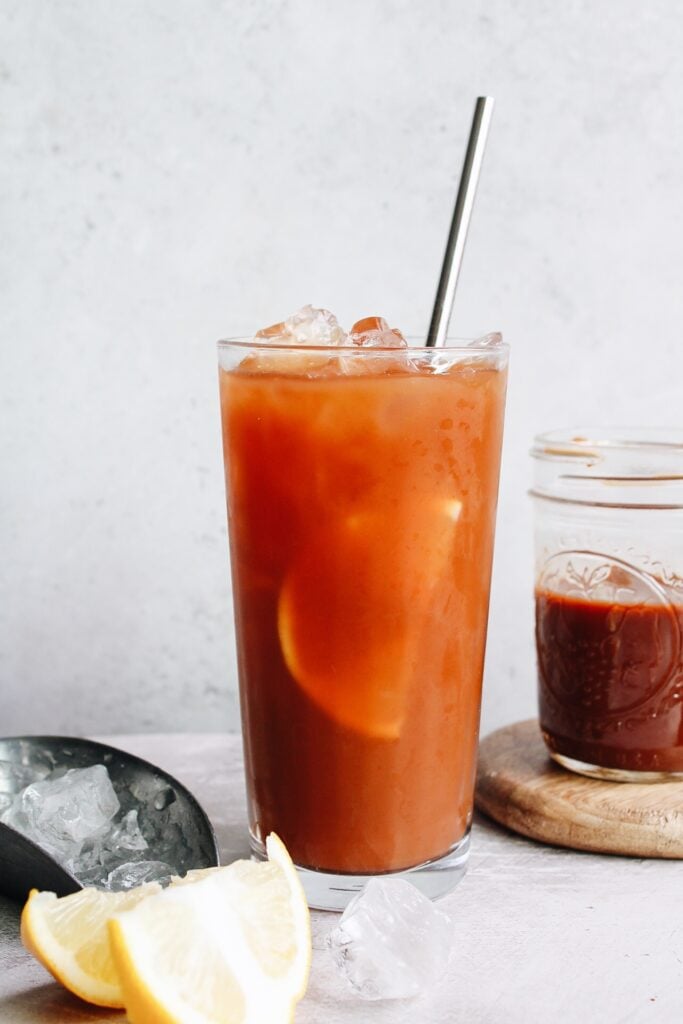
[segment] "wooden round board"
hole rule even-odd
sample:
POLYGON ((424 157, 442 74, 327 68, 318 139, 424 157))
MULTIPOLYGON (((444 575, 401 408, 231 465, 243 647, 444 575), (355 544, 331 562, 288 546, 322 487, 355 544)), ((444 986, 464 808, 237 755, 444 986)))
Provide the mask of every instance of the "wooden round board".
POLYGON ((476 806, 498 822, 518 833, 549 844, 596 852, 635 856, 683 859, 683 782, 639 783, 606 782, 583 777, 563 769, 549 758, 536 720, 528 720, 502 728, 482 740, 480 746, 476 793, 476 806))

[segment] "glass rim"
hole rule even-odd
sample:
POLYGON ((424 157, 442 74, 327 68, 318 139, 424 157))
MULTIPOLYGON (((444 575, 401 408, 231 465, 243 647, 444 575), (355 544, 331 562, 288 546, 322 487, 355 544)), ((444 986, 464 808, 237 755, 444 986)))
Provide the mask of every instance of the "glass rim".
POLYGON ((422 339, 412 336, 405 338, 409 343, 407 347, 393 346, 318 345, 278 342, 245 337, 221 338, 216 344, 219 351, 230 348, 245 349, 255 349, 261 351, 320 353, 362 356, 367 355, 406 353, 427 355, 440 353, 501 354, 509 352, 509 345, 503 341, 501 332, 491 332, 483 336, 472 339, 457 337, 447 337, 445 346, 439 347, 427 347, 422 339))

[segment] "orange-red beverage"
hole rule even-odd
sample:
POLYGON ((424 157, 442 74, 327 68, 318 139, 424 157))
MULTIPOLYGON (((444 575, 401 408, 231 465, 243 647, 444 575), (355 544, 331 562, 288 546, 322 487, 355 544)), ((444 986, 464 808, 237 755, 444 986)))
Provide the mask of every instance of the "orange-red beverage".
MULTIPOLYGON (((459 853, 462 864, 471 815, 506 378, 506 348, 499 343, 452 350, 316 349, 225 342, 220 345, 220 382, 233 584, 251 836, 257 852, 270 830, 279 833, 298 867, 337 876, 357 876, 415 868, 459 853)), ((339 897, 320 896, 320 886, 307 886, 310 901, 319 906, 342 906, 355 886, 339 897)), ((433 895, 443 891, 449 875, 444 869, 441 880, 422 886, 433 895)))

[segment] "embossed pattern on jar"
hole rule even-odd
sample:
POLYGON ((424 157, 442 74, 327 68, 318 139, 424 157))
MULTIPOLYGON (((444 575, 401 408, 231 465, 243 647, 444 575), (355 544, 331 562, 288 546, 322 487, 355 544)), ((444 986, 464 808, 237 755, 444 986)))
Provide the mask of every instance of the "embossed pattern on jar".
POLYGON ((683 438, 651 432, 611 431, 607 442, 591 429, 542 435, 535 442, 536 478, 532 493, 536 501, 536 637, 540 717, 543 736, 552 756, 566 767, 592 776, 621 780, 656 781, 683 772, 683 489, 683 438))

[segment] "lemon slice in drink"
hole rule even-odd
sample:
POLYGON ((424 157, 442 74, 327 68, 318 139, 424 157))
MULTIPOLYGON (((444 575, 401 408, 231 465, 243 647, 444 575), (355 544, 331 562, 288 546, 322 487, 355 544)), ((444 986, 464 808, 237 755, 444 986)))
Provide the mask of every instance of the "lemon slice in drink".
POLYGON ((115 893, 86 889, 59 899, 54 893, 32 891, 22 913, 21 934, 25 946, 57 980, 73 993, 87 1001, 104 1007, 123 1008, 124 1002, 115 967, 111 957, 107 921, 113 914, 133 907, 146 897, 161 892, 160 885, 151 883, 126 892, 115 893))
POLYGON ((373 737, 391 740, 399 737, 410 687, 420 678, 420 666, 434 626, 435 602, 445 582, 448 587, 461 502, 454 498, 417 500, 394 518, 372 511, 359 513, 323 526, 314 534, 293 563, 281 589, 278 607, 278 629, 281 647, 287 667, 307 696, 339 724, 373 737))
POLYGON ((287 851, 275 835, 267 837, 268 863, 239 861, 188 885, 173 886, 110 920, 109 928, 113 954, 123 992, 126 1010, 131 1024, 273 1024, 290 1021, 296 1003, 306 990, 311 950, 309 915, 303 891, 287 851))

